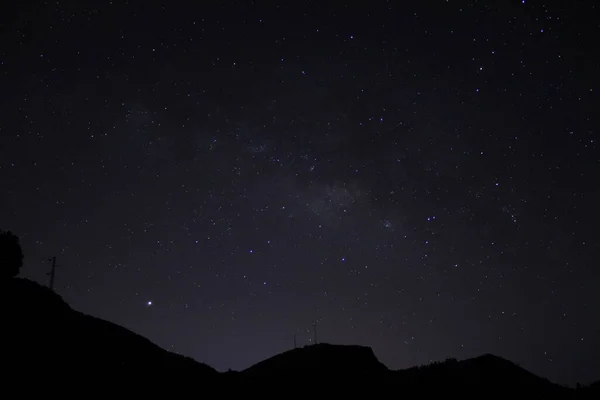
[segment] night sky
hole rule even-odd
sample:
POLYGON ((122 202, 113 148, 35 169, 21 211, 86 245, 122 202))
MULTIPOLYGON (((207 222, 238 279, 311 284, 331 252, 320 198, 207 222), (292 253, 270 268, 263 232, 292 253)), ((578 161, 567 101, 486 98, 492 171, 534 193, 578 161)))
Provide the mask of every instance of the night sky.
POLYGON ((103 1, 2 2, 0 10, 0 228, 19 234, 26 258, 20 275, 47 285, 48 257, 57 256, 56 291, 77 310, 123 325, 167 349, 195 358, 220 370, 240 369, 292 347, 295 333, 299 346, 312 343, 312 324, 316 321, 319 342, 368 345, 389 368, 404 368, 450 357, 465 358, 493 352, 556 382, 572 384, 600 379, 599 147, 599 10, 594 1, 369 1, 360 6, 338 2, 207 2, 185 3, 107 0, 103 1))

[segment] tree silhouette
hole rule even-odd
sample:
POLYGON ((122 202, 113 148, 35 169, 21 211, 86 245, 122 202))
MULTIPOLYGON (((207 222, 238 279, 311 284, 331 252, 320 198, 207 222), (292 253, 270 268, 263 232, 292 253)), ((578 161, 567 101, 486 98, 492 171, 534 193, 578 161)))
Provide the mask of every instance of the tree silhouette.
POLYGON ((0 278, 4 279, 8 278, 12 278, 18 275, 19 271, 23 264, 23 260, 24 256, 22 250, 18 237, 9 231, 4 231, 0 230, 0 278))

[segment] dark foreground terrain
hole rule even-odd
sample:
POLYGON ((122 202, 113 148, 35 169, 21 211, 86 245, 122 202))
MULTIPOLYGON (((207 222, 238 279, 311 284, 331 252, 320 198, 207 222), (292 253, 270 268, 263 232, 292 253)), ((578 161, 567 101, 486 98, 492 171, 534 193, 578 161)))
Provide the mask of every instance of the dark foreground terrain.
POLYGON ((373 398, 395 394, 410 397, 414 395, 439 395, 475 398, 496 398, 512 395, 522 398, 581 398, 600 399, 600 383, 577 389, 565 388, 533 374, 507 360, 491 355, 459 361, 453 359, 404 370, 392 371, 379 361, 369 347, 322 344, 291 350, 262 361, 243 371, 222 373, 193 359, 169 352, 157 346, 145 338, 113 323, 86 315, 74 310, 55 293, 31 280, 13 278, 2 283, 2 336, 4 348, 1 360, 5 379, 14 376, 34 378, 60 377, 61 381, 71 381, 73 387, 83 380, 102 384, 102 388, 127 385, 142 385, 144 391, 169 387, 173 390, 216 387, 221 395, 244 390, 248 393, 282 396, 311 392, 317 394, 324 389, 347 393, 351 390, 359 390, 373 398))

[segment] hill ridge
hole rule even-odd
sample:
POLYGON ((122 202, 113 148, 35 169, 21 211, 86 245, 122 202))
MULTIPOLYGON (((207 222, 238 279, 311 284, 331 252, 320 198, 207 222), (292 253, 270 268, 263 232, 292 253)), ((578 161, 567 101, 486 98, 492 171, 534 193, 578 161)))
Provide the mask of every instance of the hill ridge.
MULTIPOLYGON (((233 384, 250 380, 269 381, 275 378, 292 379, 316 377, 321 382, 355 385, 361 385, 375 382, 392 386, 462 388, 481 386, 517 393, 524 388, 533 389, 549 398, 570 393, 570 389, 555 384, 530 372, 511 361, 489 353, 459 361, 451 359, 401 370, 391 370, 378 360, 372 348, 367 346, 321 343, 288 350, 261 361, 243 370, 220 373, 211 367, 184 356, 162 349, 147 338, 117 324, 76 311, 59 295, 48 288, 30 280, 18 278, 0 282, 3 300, 0 304, 3 326, 7 326, 5 340, 6 348, 1 362, 6 369, 44 374, 51 373, 79 372, 83 370, 101 370, 111 372, 151 372, 153 376, 185 381, 192 385, 199 379, 207 382, 233 384)), ((578 398, 597 394, 598 386, 591 385, 579 392, 578 398)))
POLYGON ((147 338, 112 322, 88 315, 73 309, 57 294, 48 288, 26 279, 13 278, 1 284, 2 294, 11 301, 3 301, 1 306, 3 325, 12 327, 7 332, 6 340, 11 344, 2 360, 5 366, 18 366, 22 368, 40 370, 49 369, 55 366, 59 359, 61 367, 68 371, 87 367, 97 369, 115 370, 133 368, 140 370, 185 370, 194 371, 200 374, 219 374, 213 368, 189 358, 163 349, 147 338))

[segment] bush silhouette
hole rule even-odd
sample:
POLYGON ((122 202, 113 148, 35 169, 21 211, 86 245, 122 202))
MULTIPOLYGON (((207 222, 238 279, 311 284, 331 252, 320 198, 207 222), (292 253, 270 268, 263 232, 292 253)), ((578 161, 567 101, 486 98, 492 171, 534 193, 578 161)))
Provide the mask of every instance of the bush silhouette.
POLYGON ((8 278, 12 278, 18 275, 19 271, 23 264, 23 260, 24 256, 20 245, 19 238, 10 231, 4 231, 0 230, 0 278, 4 279, 8 278))

